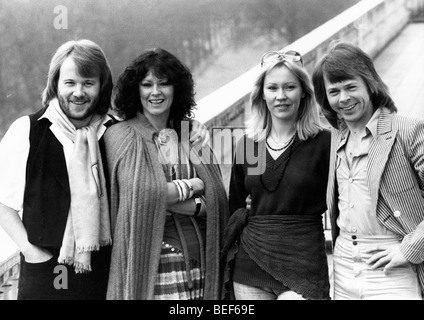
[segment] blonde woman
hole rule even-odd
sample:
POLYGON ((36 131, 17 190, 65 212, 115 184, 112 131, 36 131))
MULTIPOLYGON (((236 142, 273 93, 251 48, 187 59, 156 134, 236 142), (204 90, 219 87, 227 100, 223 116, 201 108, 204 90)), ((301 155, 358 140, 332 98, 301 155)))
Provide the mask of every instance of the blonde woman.
POLYGON ((325 196, 327 181, 330 146, 330 133, 320 126, 318 107, 315 103, 313 90, 309 76, 304 68, 301 55, 293 50, 288 52, 269 52, 264 54, 261 62, 262 68, 251 94, 251 117, 247 122, 246 135, 239 141, 231 175, 229 201, 232 215, 226 230, 224 251, 228 252, 227 258, 230 276, 227 280, 227 289, 233 285, 235 299, 329 299, 329 287, 328 270, 322 219, 322 215, 326 210, 326 201, 325 196), (251 200, 250 210, 246 210, 246 199, 250 194, 251 200), (255 155, 260 163, 252 163, 255 155))

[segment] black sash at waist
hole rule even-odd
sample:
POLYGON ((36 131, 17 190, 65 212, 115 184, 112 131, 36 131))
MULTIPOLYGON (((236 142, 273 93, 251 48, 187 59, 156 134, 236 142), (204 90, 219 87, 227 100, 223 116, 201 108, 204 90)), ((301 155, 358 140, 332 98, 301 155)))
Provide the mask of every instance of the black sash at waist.
POLYGON ((259 215, 248 217, 249 212, 244 209, 239 209, 233 214, 227 227, 224 241, 224 250, 229 250, 237 238, 250 258, 264 270, 286 286, 297 292, 302 293, 305 297, 315 299, 327 299, 329 295, 328 269, 322 220, 322 215, 259 215))

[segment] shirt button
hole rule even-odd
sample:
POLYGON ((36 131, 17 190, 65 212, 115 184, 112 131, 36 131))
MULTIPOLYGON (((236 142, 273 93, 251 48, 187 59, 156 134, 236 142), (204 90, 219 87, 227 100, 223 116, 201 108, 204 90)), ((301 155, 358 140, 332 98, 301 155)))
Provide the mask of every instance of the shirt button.
POLYGON ((349 181, 351 183, 353 183, 354 179, 353 181, 353 178, 350 178, 349 181))
POLYGON ((357 245, 357 241, 353 241, 353 245, 356 246, 357 245))
POLYGON ((397 211, 394 211, 394 216, 397 218, 401 216, 401 212, 399 210, 395 210, 397 211))
POLYGON ((356 227, 352 227, 352 232, 357 232, 357 228, 356 227))
POLYGON ((358 238, 357 237, 356 235, 352 235, 352 239, 354 240, 358 238))
POLYGON ((352 204, 351 202, 349 205, 350 208, 353 208, 354 206, 353 202, 352 204))

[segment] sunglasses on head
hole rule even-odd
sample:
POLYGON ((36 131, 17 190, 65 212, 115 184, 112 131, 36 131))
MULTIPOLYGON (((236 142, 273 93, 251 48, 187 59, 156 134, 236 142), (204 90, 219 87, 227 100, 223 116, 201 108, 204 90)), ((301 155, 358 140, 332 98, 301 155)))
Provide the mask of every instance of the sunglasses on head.
POLYGON ((303 67, 303 62, 301 54, 299 52, 292 50, 290 50, 285 52, 279 51, 272 51, 264 53, 261 59, 261 67, 262 67, 266 64, 277 59, 281 61, 285 60, 293 62, 299 64, 303 67))

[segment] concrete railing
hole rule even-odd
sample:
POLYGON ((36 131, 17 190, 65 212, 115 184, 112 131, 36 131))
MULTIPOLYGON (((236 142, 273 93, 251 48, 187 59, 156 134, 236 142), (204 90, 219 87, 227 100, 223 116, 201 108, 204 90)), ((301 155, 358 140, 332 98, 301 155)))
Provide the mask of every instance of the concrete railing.
MULTIPOLYGON (((335 41, 347 41, 358 45, 365 51, 374 57, 407 25, 411 16, 422 7, 424 0, 363 0, 289 45, 281 49, 284 51, 292 49, 301 52, 306 70, 311 74, 314 66, 322 55, 329 50, 335 41)), ((196 119, 205 124, 210 130, 212 137, 212 146, 219 145, 221 159, 231 159, 234 151, 233 143, 228 143, 222 147, 219 134, 214 136, 215 128, 228 128, 243 127, 246 118, 249 114, 249 101, 251 89, 260 70, 260 61, 258 56, 258 64, 234 80, 209 95, 198 101, 198 108, 195 112, 196 119)), ((228 189, 230 168, 227 164, 221 166, 224 182, 228 189)), ((238 138, 233 136, 233 140, 238 138)))
MULTIPOLYGON (((377 56, 380 51, 407 25, 411 17, 423 8, 424 0, 363 0, 289 45, 280 50, 286 51, 291 49, 301 52, 305 67, 310 75, 319 58, 330 49, 335 41, 343 40, 356 44, 373 57, 377 56)), ((198 103, 198 108, 195 113, 196 118, 207 126, 211 132, 213 147, 215 139, 219 142, 220 136, 214 137, 215 129, 227 128, 231 130, 235 128, 242 128, 249 113, 249 103, 250 93, 256 78, 260 71, 260 61, 258 56, 258 64, 231 82, 202 99, 198 103)), ((234 141, 238 138, 234 136, 231 142, 224 146, 224 151, 220 151, 221 159, 229 159, 234 151, 234 141)), ((231 166, 227 163, 221 166, 224 183, 228 191, 231 166)), ((328 234, 330 228, 327 214, 323 216, 324 227, 328 234)), ((219 150, 223 144, 219 143, 219 150)))
MULTIPOLYGON (((314 66, 318 60, 332 45, 333 41, 342 40, 357 44, 365 51, 374 57, 406 26, 412 13, 422 8, 424 0, 363 0, 299 39, 281 50, 287 50, 292 49, 301 52, 307 70, 311 73, 314 66)), ((256 77, 260 70, 259 57, 258 64, 247 72, 209 95, 198 101, 198 108, 195 113, 195 118, 204 123, 208 128, 242 126, 248 109, 250 92, 256 77)))
POLYGON ((19 277, 20 265, 20 258, 19 251, 16 251, 3 261, 0 261, 0 300, 12 300, 16 299, 17 293, 17 282, 19 277))

